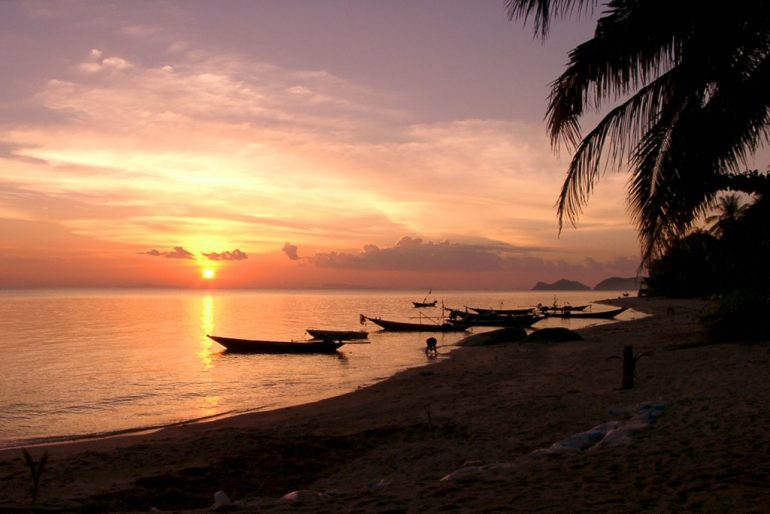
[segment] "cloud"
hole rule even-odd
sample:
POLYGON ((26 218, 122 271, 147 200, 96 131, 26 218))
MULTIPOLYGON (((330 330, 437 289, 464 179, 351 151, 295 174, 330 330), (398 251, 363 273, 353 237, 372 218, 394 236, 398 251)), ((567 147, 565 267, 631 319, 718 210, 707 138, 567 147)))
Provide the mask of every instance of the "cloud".
POLYGON ((325 268, 337 268, 376 271, 498 271, 504 268, 504 259, 502 255, 503 251, 515 251, 514 247, 503 243, 477 244, 464 244, 447 241, 436 243, 406 236, 391 247, 382 248, 372 244, 364 246, 363 251, 354 254, 333 252, 316 254, 311 261, 318 266, 325 268))
POLYGON ((98 49, 91 49, 89 53, 88 60, 79 64, 77 68, 81 71, 90 74, 98 73, 106 71, 123 71, 133 68, 134 64, 127 60, 116 56, 108 57, 104 58, 103 52, 98 49))
POLYGON ((631 257, 620 257, 604 262, 588 258, 581 262, 548 259, 537 255, 547 249, 532 247, 517 247, 503 242, 479 239, 472 243, 460 243, 447 241, 433 242, 407 236, 397 242, 394 246, 381 248, 374 244, 365 245, 361 251, 356 253, 338 252, 319 253, 309 259, 317 267, 349 270, 419 272, 458 272, 462 273, 485 272, 498 272, 563 273, 607 272, 628 273, 638 267, 638 260, 631 257))
POLYGON ((194 254, 188 251, 182 247, 174 247, 174 251, 165 251, 165 252, 154 249, 141 253, 153 256, 170 258, 175 259, 194 259, 194 254))
POLYGON ((202 254, 210 260, 219 261, 230 261, 243 260, 248 259, 248 255, 244 252, 239 249, 236 249, 232 251, 226 251, 218 253, 214 252, 208 253, 202 252, 202 254))
POLYGON ((298 254, 298 247, 287 242, 282 248, 282 250, 287 256, 291 260, 299 260, 300 258, 298 254))

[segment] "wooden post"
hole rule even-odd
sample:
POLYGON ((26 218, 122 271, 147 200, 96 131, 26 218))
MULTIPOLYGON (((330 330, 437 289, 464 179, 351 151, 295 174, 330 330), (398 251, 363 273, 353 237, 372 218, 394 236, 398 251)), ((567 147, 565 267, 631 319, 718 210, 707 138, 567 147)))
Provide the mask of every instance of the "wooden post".
POLYGON ((633 354, 633 346, 625 346, 623 352, 623 365, 622 384, 621 389, 630 389, 634 387, 634 383, 635 367, 636 361, 633 354))

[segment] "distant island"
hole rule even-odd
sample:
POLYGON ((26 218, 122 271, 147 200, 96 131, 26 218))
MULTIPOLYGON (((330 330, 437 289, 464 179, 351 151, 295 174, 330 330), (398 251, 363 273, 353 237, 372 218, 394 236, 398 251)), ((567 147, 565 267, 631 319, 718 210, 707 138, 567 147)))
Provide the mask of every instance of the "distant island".
POLYGON ((612 277, 601 281, 594 288, 594 290, 613 290, 618 291, 622 290, 627 291, 638 291, 640 287, 641 282, 644 278, 640 277, 629 277, 625 278, 621 277, 612 277))
POLYGON ((592 289, 588 286, 576 281, 572 281, 564 279, 559 280, 550 284, 538 281, 532 289, 535 291, 585 291, 592 289))
MULTIPOLYGON (((596 291, 638 291, 643 278, 639 277, 610 277, 600 282, 592 289, 596 291)), ((561 279, 557 281, 549 284, 544 282, 538 281, 532 289, 534 291, 587 291, 592 290, 590 287, 580 282, 565 279, 561 279)))

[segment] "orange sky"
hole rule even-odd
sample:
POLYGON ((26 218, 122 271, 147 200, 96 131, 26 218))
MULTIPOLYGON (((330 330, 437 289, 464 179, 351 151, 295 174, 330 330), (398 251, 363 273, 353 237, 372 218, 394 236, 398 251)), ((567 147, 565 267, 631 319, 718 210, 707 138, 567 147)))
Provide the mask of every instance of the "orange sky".
POLYGON ((591 285, 608 276, 634 276, 639 262, 638 242, 625 209, 625 176, 606 175, 576 229, 568 228, 559 236, 554 206, 566 165, 550 148, 542 121, 548 84, 561 70, 567 50, 591 34, 590 19, 571 24, 544 44, 531 38, 531 29, 507 20, 502 2, 315 2, 179 1, 134 3, 76 0, 0 2, 0 78, 0 287, 309 287, 348 286, 415 288, 528 289, 538 280, 575 279, 591 285), (212 280, 200 278, 207 268, 216 274, 212 280))

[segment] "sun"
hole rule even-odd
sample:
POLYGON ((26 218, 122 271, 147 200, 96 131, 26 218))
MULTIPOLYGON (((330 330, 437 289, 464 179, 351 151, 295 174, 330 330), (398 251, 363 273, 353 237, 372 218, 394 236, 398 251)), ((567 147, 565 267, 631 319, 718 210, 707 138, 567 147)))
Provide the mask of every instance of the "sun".
POLYGON ((201 275, 203 279, 210 280, 215 278, 216 274, 214 270, 212 269, 206 269, 202 271, 201 275))

